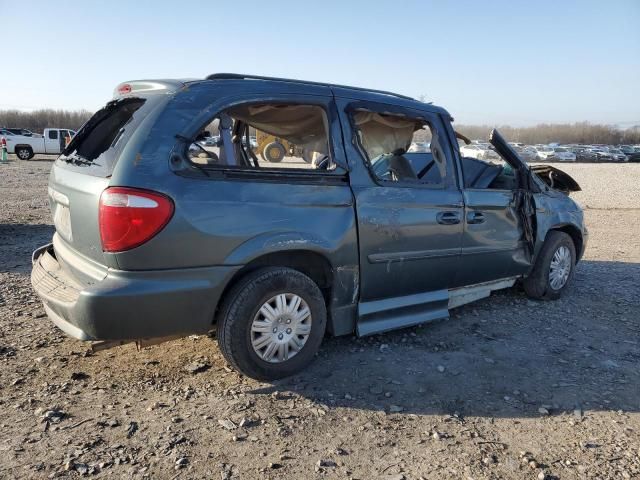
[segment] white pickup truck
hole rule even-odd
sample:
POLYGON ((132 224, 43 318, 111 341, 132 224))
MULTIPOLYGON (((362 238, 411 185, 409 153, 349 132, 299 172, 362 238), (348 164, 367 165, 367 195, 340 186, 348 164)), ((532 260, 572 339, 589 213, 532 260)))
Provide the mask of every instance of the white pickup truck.
POLYGON ((6 130, 1 130, 0 135, 6 139, 8 153, 14 153, 22 160, 28 160, 37 154, 60 154, 64 149, 76 132, 68 129, 51 128, 47 128, 42 135, 26 136, 16 135, 6 130))

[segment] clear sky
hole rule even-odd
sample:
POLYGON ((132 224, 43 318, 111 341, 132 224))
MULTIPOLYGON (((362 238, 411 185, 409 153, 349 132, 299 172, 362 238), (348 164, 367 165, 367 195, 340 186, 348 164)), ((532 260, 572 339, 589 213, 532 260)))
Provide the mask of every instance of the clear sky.
POLYGON ((307 79, 383 89, 425 98, 450 110, 458 123, 530 125, 535 123, 585 121, 626 125, 640 124, 640 0, 432 1, 354 1, 345 0, 249 1, 144 1, 52 1, 0 0, 0 40, 3 45, 0 66, 0 108, 32 109, 45 107, 95 110, 109 99, 120 81, 145 78, 173 78, 202 77, 214 72, 235 72, 307 79))

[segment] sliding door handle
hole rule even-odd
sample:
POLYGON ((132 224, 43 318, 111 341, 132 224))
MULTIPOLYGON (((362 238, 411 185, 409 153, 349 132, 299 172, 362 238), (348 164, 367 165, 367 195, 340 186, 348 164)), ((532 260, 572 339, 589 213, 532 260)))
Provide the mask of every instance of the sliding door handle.
POLYGON ((451 211, 444 211, 438 213, 436 217, 438 223, 444 225, 450 225, 459 224, 461 220, 459 212, 451 211))
POLYGON ((484 213, 480 212, 469 212, 467 215, 467 223, 470 224, 479 224, 484 223, 485 219, 484 213))

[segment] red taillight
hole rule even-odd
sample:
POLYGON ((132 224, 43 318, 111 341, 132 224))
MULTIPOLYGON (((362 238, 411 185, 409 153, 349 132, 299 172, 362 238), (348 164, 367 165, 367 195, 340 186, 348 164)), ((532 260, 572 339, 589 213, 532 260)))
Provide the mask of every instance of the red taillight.
POLYGON ((118 94, 125 95, 131 93, 132 89, 131 85, 129 84, 122 84, 117 87, 118 94))
POLYGON ((170 220, 174 211, 174 204, 170 198, 160 193, 124 187, 111 187, 102 192, 99 205, 99 226, 103 251, 108 252, 119 252, 134 248, 148 241, 160 231, 170 220))

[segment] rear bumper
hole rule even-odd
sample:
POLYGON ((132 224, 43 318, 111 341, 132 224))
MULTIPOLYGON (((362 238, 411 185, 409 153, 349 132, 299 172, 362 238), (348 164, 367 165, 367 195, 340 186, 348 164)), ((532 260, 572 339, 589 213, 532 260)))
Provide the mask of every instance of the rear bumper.
POLYGON ((82 340, 133 340, 204 333, 211 329, 216 307, 225 286, 240 266, 224 266, 154 271, 128 271, 108 270, 104 279, 89 284, 81 282, 66 272, 57 260, 53 245, 49 244, 37 249, 32 256, 33 267, 31 277, 33 287, 43 303, 47 315, 59 328, 69 335, 82 340))

